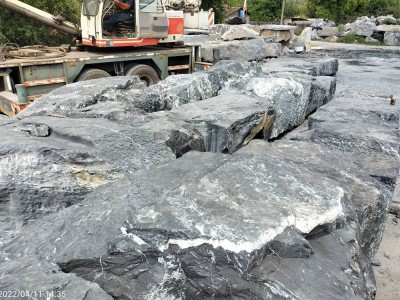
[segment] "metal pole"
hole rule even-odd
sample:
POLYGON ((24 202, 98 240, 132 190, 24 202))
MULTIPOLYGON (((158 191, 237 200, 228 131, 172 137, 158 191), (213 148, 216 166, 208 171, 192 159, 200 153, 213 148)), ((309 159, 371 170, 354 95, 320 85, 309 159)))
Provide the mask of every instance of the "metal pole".
POLYGON ((282 1, 282 5, 281 18, 280 25, 283 25, 284 12, 285 8, 285 0, 282 1))

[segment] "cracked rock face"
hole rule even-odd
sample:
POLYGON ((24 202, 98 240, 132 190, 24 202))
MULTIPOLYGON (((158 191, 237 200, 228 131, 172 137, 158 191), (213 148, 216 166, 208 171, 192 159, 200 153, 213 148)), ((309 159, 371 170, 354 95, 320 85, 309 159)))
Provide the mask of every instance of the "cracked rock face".
POLYGON ((2 227, 11 232, 8 236, 2 232, 0 247, 0 290, 29 290, 65 292, 68 299, 116 299, 155 300, 246 299, 373 300, 375 285, 370 261, 379 245, 385 219, 399 169, 399 158, 376 146, 382 138, 377 131, 394 139, 398 124, 398 113, 372 99, 354 103, 338 98, 331 103, 336 87, 337 60, 292 62, 281 66, 274 62, 261 66, 245 62, 221 62, 208 72, 172 77, 154 86, 140 90, 132 87, 133 94, 127 99, 123 85, 100 87, 85 98, 86 108, 76 108, 76 98, 65 96, 54 113, 63 114, 59 107, 66 106, 75 118, 31 117, 1 119, 0 166, 0 208, 2 227), (308 114, 330 102, 310 118, 310 127, 287 135, 291 139, 272 143, 251 140, 255 137, 273 138, 302 123, 308 114), (125 110, 109 114, 91 114, 100 107, 121 100, 129 103, 125 110), (345 147, 352 125, 360 127, 357 133, 372 146, 367 149, 355 138, 345 147), (213 148, 233 154, 203 153, 213 148), (262 118, 273 112, 268 129, 262 118), (24 222, 18 227, 9 220, 10 216, 24 222), (323 128, 329 137, 322 141, 320 134, 323 128))
POLYGON ((251 140, 256 137, 268 138, 271 129, 274 121, 275 111, 264 104, 263 99, 241 95, 222 95, 201 101, 181 106, 171 111, 182 119, 190 122, 203 137, 207 151, 215 152, 232 153, 248 143, 251 140))
POLYGON ((378 248, 382 235, 387 214, 386 210, 391 202, 393 190, 393 184, 396 180, 400 164, 399 160, 384 156, 372 157, 362 154, 343 153, 315 143, 288 140, 272 143, 268 143, 260 141, 253 141, 245 148, 241 149, 238 153, 257 153, 270 157, 285 159, 295 164, 305 168, 321 176, 325 176, 335 181, 344 188, 348 204, 348 214, 354 221, 358 222, 359 230, 357 238, 364 254, 371 259, 378 248), (380 167, 376 168, 379 163, 380 167))
POLYGON ((208 71, 196 73, 191 75, 182 75, 172 76, 161 82, 144 90, 143 94, 135 105, 147 112, 154 112, 162 110, 170 110, 184 104, 207 99, 217 96, 219 90, 228 85, 237 83, 246 78, 251 78, 262 72, 260 67, 253 63, 239 62, 224 61, 220 62, 208 71))
MULTIPOLYGON (((64 271, 97 283, 113 297, 135 299, 156 298, 164 294, 176 299, 181 294, 190 299, 215 293, 219 297, 244 293, 262 299, 275 294, 278 283, 265 280, 260 288, 250 275, 252 269, 261 262, 268 251, 279 246, 267 244, 289 227, 305 235, 312 233, 315 228, 341 222, 343 211, 342 203, 345 191, 329 178, 321 178, 317 184, 312 173, 277 159, 267 159, 257 154, 242 154, 231 157, 215 154, 192 153, 176 161, 138 172, 131 180, 104 186, 88 196, 82 205, 68 208, 55 215, 44 218, 34 226, 26 228, 24 234, 3 248, 10 253, 32 254, 36 253, 57 263, 64 271), (42 234, 33 238, 31 233, 39 228, 42 234), (239 283, 238 287, 229 283, 231 279, 239 283), (198 165, 197 171, 193 173, 192 164, 198 165), (217 289, 214 280, 222 286, 217 289), (216 275, 204 277, 211 272, 216 275), (227 178, 226 174, 236 174, 227 178), (320 185, 325 187, 322 191, 320 185)), ((286 289, 278 292, 290 294, 286 289)))
POLYGON ((142 120, 140 124, 119 124, 103 119, 80 119, 45 117, 28 117, 19 122, 12 118, 7 125, 0 126, 2 137, 0 144, 0 202, 3 217, 1 225, 5 232, 19 229, 31 220, 78 203, 88 194, 100 186, 126 177, 140 169, 146 168, 158 162, 172 160, 191 150, 205 151, 203 139, 191 125, 180 120, 164 118, 160 116, 157 123, 151 122, 150 118, 142 120))

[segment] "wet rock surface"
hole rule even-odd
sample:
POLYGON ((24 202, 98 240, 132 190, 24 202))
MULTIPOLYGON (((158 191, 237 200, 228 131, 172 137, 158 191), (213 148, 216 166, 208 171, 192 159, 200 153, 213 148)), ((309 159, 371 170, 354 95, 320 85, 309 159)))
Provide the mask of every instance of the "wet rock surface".
MULTIPOLYGON (((0 142, 0 162, 7 171, 0 179, 1 220, 9 225, 7 197, 15 190, 8 188, 20 178, 31 178, 31 185, 18 188, 28 194, 41 191, 37 184, 46 183, 53 197, 62 201, 69 199, 64 190, 65 185, 77 189, 74 201, 37 216, 20 213, 27 220, 8 236, 2 237, 0 248, 0 290, 28 289, 52 292, 65 292, 68 299, 253 299, 374 299, 375 283, 370 261, 379 244, 399 167, 398 148, 395 136, 398 129, 398 107, 387 107, 383 101, 387 87, 371 85, 362 90, 364 69, 350 75, 358 78, 351 87, 338 87, 338 98, 331 101, 337 88, 334 75, 338 72, 336 60, 298 62, 293 61, 280 65, 278 61, 263 65, 244 62, 222 62, 208 72, 172 77, 150 88, 134 88, 126 112, 117 116, 99 115, 90 119, 78 109, 74 118, 28 117, 29 109, 18 119, 0 120, 0 130, 14 133, 0 142), (232 154, 201 152, 210 149, 207 137, 217 134, 219 129, 226 137, 230 131, 240 134, 219 144, 217 151, 232 154), (288 134, 285 140, 273 142, 252 139, 259 137, 275 138, 304 122, 305 118, 326 103, 308 119, 310 126, 288 134), (91 186, 97 173, 89 168, 100 164, 107 180, 96 186, 91 186), (83 186, 68 169, 72 160, 83 172, 83 186), (266 135, 261 117, 273 112, 274 116, 271 131, 266 135), (195 122, 200 120, 212 128, 204 133, 195 122), (40 160, 28 156, 32 154, 46 156, 40 160), (34 175, 26 175, 20 170, 32 171, 34 175), (329 137, 321 140, 322 129, 329 137), (358 102, 348 103, 349 99, 358 97, 358 102)), ((123 92, 119 86, 108 90, 109 97, 123 92)), ((74 107, 74 96, 64 104, 74 107)), ((15 203, 24 203, 25 196, 15 203)))

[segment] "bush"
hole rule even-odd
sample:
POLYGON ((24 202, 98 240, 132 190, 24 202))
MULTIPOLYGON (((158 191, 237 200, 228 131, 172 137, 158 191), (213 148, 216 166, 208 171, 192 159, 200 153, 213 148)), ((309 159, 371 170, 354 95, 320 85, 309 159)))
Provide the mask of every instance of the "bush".
POLYGON ((345 25, 341 24, 340 25, 339 24, 337 28, 340 33, 341 33, 345 32, 346 28, 345 25))
POLYGON ((354 34, 351 34, 341 37, 338 38, 337 42, 341 43, 354 44, 356 43, 363 44, 365 43, 365 39, 363 36, 359 36, 354 34))
POLYGON ((394 20, 389 18, 385 18, 387 19, 384 19, 382 23, 386 25, 397 25, 397 22, 394 20))

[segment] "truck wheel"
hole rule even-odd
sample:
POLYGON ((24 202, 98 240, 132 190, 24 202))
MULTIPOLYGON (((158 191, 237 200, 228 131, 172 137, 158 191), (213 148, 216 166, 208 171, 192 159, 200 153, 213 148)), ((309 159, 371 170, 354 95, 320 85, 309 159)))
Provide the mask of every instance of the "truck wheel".
POLYGON ((157 83, 160 79, 157 72, 151 67, 146 65, 140 64, 139 65, 135 65, 128 67, 126 72, 125 73, 126 76, 132 76, 136 75, 140 77, 141 80, 147 84, 147 86, 153 85, 157 83))
POLYGON ((111 77, 111 75, 105 71, 104 71, 100 69, 88 69, 83 72, 77 77, 76 81, 83 81, 102 78, 108 77, 111 77))

